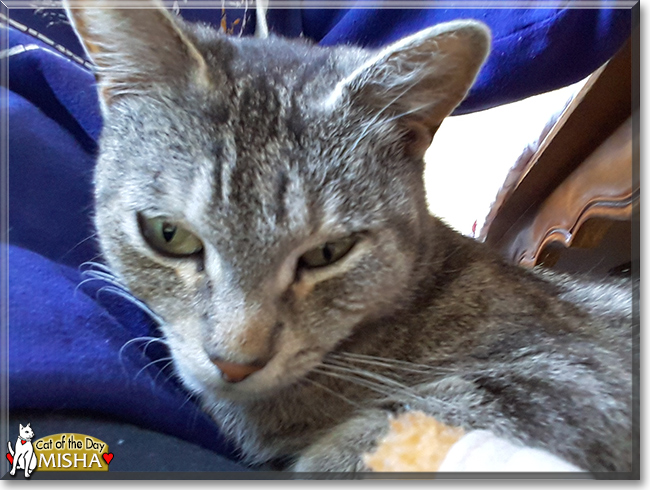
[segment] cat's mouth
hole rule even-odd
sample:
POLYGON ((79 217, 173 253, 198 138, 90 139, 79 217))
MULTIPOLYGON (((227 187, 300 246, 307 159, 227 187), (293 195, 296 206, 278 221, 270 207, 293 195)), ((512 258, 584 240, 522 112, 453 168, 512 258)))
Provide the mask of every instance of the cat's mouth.
POLYGON ((321 363, 326 353, 319 349, 302 349, 295 352, 279 352, 267 363, 263 366, 234 366, 222 363, 216 363, 209 383, 211 390, 220 396, 236 401, 267 398, 300 382, 321 363))
POLYGON ((325 341, 317 341, 292 329, 285 329, 280 333, 276 343, 278 347, 267 357, 257 356, 265 362, 241 362, 241 359, 256 359, 254 353, 247 356, 238 349, 236 343, 227 344, 223 342, 220 349, 210 348, 199 335, 180 335, 179 332, 196 331, 196 323, 191 321, 174 325, 174 329, 168 329, 168 343, 174 362, 175 371, 188 390, 195 394, 233 400, 251 400, 271 397, 283 390, 298 383, 321 364, 331 350, 337 346, 325 341))

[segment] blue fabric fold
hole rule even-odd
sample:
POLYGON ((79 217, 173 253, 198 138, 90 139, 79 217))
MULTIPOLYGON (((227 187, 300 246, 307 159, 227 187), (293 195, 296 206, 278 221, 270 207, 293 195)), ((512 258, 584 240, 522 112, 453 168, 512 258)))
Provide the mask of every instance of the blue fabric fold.
POLYGON ((142 311, 112 293, 106 282, 96 281, 81 284, 81 276, 78 270, 56 263, 30 251, 9 246, 9 324, 10 346, 9 364, 10 376, 10 407, 14 410, 38 408, 49 411, 69 411, 100 414, 186 439, 189 433, 194 443, 232 457, 234 449, 226 443, 211 420, 203 413, 171 374, 168 352, 162 343, 155 341, 155 327, 142 311))
MULTIPOLYGON (((128 341, 140 337, 158 337, 155 324, 144 313, 100 281, 81 284, 85 261, 100 260, 92 223, 92 183, 101 119, 91 70, 66 57, 49 44, 15 27, 4 27, 9 30, 9 85, 1 88, 9 115, 9 277, 9 353, 10 409, 72 410, 106 415, 193 441, 233 458, 234 453, 214 425, 172 375, 165 348, 160 342, 128 341)), ((493 31, 493 50, 470 95, 457 112, 464 113, 483 109, 570 84, 586 76, 612 56, 629 37, 632 23, 631 10, 619 9, 374 9, 339 9, 269 10, 269 26, 275 34, 293 37, 304 36, 323 45, 346 44, 379 47, 431 25, 460 18, 474 18, 486 22, 493 31)), ((85 55, 67 23, 60 16, 61 10, 10 10, 11 18, 38 31, 80 56, 85 55)), ((255 21, 252 11, 226 11, 225 24, 236 33, 243 28, 243 35, 254 33, 255 21)), ((218 25, 224 17, 220 9, 181 9, 182 16, 218 25)))

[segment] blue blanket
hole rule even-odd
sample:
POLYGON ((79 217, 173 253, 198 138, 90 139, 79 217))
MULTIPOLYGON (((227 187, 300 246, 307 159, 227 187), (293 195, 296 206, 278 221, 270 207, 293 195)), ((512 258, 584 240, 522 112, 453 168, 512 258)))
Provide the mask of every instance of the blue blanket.
MULTIPOLYGON (((59 44, 81 57, 85 55, 59 10, 10 10, 13 23, 4 26, 10 45, 2 47, 10 65, 8 86, 0 87, 9 115, 9 350, 10 410, 70 411, 108 416, 193 441, 233 458, 236 454, 171 373, 168 355, 160 343, 143 337, 158 337, 155 325, 145 314, 123 299, 108 284, 93 280, 80 285, 87 261, 100 261, 92 224, 92 175, 101 123, 91 71, 51 44, 59 44)), ((472 92, 456 113, 476 111, 567 85, 583 78, 611 57, 623 44, 631 33, 632 11, 625 9, 488 9, 374 10, 345 9, 333 10, 269 10, 270 31, 287 36, 302 35, 324 45, 347 43, 378 47, 433 24, 459 18, 476 18, 490 25, 494 34, 493 50, 472 92)), ((226 11, 225 25, 235 33, 251 34, 256 26, 252 11, 226 11)), ((221 25, 222 9, 180 10, 185 18, 221 25)))

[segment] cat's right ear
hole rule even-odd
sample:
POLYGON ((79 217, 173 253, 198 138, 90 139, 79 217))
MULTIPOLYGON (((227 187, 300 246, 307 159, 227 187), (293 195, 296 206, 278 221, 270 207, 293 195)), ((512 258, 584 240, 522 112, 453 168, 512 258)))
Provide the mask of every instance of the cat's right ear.
POLYGON ((187 82, 203 85, 210 85, 205 61, 196 48, 178 26, 170 13, 156 0, 149 0, 143 3, 143 8, 120 9, 111 7, 111 0, 100 0, 77 2, 73 0, 63 0, 64 7, 75 31, 90 58, 96 66, 99 92, 103 110, 107 110, 114 100, 124 95, 142 93, 156 83, 163 81, 170 83, 187 82))
POLYGON ((392 44, 377 53, 345 79, 339 83, 331 100, 343 100, 367 115, 374 124, 380 124, 386 120, 396 120, 409 130, 411 151, 418 157, 423 156, 435 132, 442 122, 466 96, 489 52, 491 37, 488 27, 479 21, 461 20, 437 25, 414 34, 392 44))

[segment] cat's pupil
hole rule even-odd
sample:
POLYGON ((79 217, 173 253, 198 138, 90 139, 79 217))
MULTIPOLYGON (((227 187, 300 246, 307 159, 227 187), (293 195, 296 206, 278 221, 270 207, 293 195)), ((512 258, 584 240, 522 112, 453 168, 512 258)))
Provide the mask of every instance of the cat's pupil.
POLYGON ((333 256, 333 252, 331 244, 327 243, 323 246, 322 252, 323 256, 323 257, 327 263, 331 262, 333 256))
POLYGON ((165 222, 162 226, 162 233, 163 237, 168 244, 174 237, 176 233, 177 227, 171 223, 165 222))

